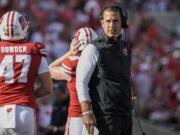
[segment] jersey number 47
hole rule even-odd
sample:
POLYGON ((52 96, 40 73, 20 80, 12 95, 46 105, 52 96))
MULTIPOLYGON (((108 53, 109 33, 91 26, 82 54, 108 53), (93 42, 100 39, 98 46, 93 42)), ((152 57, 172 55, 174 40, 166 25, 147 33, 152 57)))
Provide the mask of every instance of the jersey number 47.
POLYGON ((19 74, 17 81, 21 83, 26 83, 27 81, 27 77, 30 65, 31 60, 31 56, 29 55, 5 55, 0 63, 0 77, 4 77, 5 79, 5 83, 14 83, 15 78, 15 74, 14 63, 22 63, 22 68, 20 72, 20 76, 19 74))

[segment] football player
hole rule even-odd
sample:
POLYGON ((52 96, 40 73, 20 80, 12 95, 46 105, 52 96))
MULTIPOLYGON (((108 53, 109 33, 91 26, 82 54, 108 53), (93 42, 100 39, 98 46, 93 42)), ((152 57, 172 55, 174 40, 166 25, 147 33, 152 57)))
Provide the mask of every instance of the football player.
POLYGON ((95 32, 91 28, 87 27, 82 27, 84 28, 80 28, 75 34, 70 46, 71 47, 69 51, 63 56, 59 58, 53 62, 49 65, 51 76, 53 79, 58 80, 65 80, 67 81, 67 85, 70 95, 70 102, 68 110, 68 119, 66 125, 65 135, 82 135, 83 124, 82 113, 80 105, 77 94, 76 87, 76 69, 78 61, 79 58, 83 49, 94 40, 98 37, 97 36, 95 32))
POLYGON ((0 34, 1 38, 0 47, 0 135, 35 135, 36 133, 35 103, 35 99, 44 96, 48 94, 52 91, 52 82, 49 71, 48 66, 46 59, 46 50, 44 44, 40 43, 33 43, 28 41, 28 32, 29 24, 23 15, 16 11, 9 11, 1 17, 0 22, 0 34), (35 90, 34 86, 37 77, 39 77, 40 83, 42 85, 35 90))

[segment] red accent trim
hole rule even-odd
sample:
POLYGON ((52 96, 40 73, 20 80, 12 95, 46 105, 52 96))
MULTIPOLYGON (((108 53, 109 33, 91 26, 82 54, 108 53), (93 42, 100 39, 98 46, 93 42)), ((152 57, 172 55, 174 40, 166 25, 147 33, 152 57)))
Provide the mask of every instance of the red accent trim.
POLYGON ((88 44, 88 32, 86 28, 87 27, 84 28, 86 35, 86 44, 88 44))
POLYGON ((13 26, 14 22, 13 24, 14 20, 15 12, 12 13, 11 22, 11 36, 14 37, 14 31, 13 26))
POLYGON ((10 11, 7 16, 7 33, 6 33, 8 37, 9 35, 9 23, 10 11))
POLYGON ((89 30, 90 36, 90 42, 89 43, 93 42, 92 41, 92 32, 90 28, 88 27, 86 28, 89 30))

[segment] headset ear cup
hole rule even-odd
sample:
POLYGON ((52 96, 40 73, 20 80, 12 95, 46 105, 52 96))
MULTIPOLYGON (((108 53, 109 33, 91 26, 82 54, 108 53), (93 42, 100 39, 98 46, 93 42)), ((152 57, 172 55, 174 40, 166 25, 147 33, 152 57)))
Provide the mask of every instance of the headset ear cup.
POLYGON ((127 11, 123 9, 119 6, 119 10, 121 15, 121 18, 122 28, 128 28, 128 21, 127 23, 128 19, 128 16, 127 11))
POLYGON ((125 15, 123 17, 124 21, 123 19, 123 26, 121 27, 126 28, 128 28, 128 16, 126 11, 124 11, 125 15))

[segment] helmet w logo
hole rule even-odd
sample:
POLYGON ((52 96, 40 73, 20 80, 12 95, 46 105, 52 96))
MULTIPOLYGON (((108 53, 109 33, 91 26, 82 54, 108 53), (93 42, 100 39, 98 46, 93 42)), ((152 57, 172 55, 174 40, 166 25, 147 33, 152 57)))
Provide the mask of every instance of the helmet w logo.
POLYGON ((22 28, 22 30, 24 30, 26 25, 27 25, 25 20, 23 16, 22 15, 19 19, 19 22, 22 28))
POLYGON ((0 19, 0 23, 1 25, 0 30, 1 38, 2 40, 13 41, 22 40, 27 38, 28 31, 28 27, 29 27, 28 23, 24 17, 25 16, 22 16, 19 12, 15 11, 10 11, 6 13, 1 17, 4 19, 0 19))

